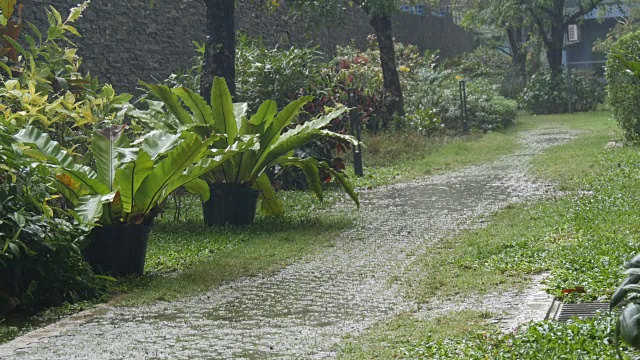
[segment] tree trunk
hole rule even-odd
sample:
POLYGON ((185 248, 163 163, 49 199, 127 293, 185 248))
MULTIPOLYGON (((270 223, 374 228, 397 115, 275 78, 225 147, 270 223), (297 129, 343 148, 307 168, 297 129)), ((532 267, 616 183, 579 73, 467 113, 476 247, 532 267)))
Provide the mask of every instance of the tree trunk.
POLYGON ((506 29, 512 55, 512 63, 515 71, 522 79, 526 79, 527 75, 526 70, 526 51, 523 47, 524 40, 523 37, 523 28, 516 28, 510 27, 506 29))
POLYGON ((559 76, 562 72, 562 65, 565 31, 566 27, 564 16, 565 0, 555 0, 554 11, 554 16, 550 18, 550 28, 549 32, 546 52, 549 65, 551 71, 554 76, 559 76))
POLYGON ((374 29, 378 40, 379 46, 381 65, 384 81, 384 88, 387 98, 387 108, 389 116, 396 115, 404 116, 404 106, 402 90, 398 70, 397 68, 393 36, 391 31, 392 27, 391 18, 387 15, 375 14, 370 16, 370 22, 374 29))
POLYGON ((235 100, 236 95, 235 76, 235 54, 236 50, 235 27, 235 0, 205 0, 206 5, 207 27, 206 49, 203 66, 200 88, 201 95, 208 101, 210 101, 213 78, 217 76, 225 78, 230 91, 235 100))

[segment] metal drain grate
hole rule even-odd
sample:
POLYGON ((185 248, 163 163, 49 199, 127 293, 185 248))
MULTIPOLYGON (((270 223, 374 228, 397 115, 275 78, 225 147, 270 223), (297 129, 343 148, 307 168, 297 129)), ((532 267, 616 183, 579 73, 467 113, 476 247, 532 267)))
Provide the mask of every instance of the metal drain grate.
POLYGON ((596 316, 598 312, 608 312, 609 308, 609 303, 591 303, 569 304, 565 304, 555 300, 548 311, 546 319, 551 319, 564 322, 575 317, 582 319, 597 317, 596 316))

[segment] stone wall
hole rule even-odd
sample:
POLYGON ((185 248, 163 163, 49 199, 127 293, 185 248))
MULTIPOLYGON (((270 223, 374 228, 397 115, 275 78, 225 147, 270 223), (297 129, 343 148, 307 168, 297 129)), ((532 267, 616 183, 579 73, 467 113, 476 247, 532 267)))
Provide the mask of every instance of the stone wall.
MULTIPOLYGON (((138 78, 148 81, 164 78, 177 69, 188 66, 194 54, 192 41, 203 41, 206 21, 203 0, 155 0, 155 6, 150 9, 149 0, 92 0, 91 4, 83 17, 76 24, 83 37, 74 40, 80 49, 79 53, 84 59, 84 69, 99 77, 103 81, 111 83, 120 91, 136 91, 138 78)), ((293 44, 297 46, 318 45, 326 53, 333 53, 336 45, 354 42, 361 47, 365 46, 367 36, 373 33, 365 13, 357 7, 347 9, 342 23, 321 25, 311 34, 306 34, 303 24, 288 21, 285 8, 271 12, 258 7, 247 0, 238 0, 237 21, 238 29, 252 36, 261 36, 265 44, 269 46, 293 44)), ((394 35, 398 41, 415 45, 422 49, 441 49, 441 56, 450 56, 473 49, 473 37, 453 23, 452 18, 404 14, 394 15, 394 35)), ((43 10, 46 5, 53 5, 64 14, 81 0, 65 0, 49 1, 35 0, 26 2, 24 19, 45 27, 46 21, 43 10)))

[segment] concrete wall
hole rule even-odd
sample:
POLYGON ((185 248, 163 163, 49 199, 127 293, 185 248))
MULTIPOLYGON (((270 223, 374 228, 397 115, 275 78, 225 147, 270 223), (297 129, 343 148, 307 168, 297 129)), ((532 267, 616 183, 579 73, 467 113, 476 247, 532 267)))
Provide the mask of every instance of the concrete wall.
MULTIPOLYGON (((155 0, 155 8, 149 8, 149 0, 92 0, 90 7, 76 24, 83 37, 74 40, 80 49, 79 53, 84 59, 84 70, 89 71, 103 81, 112 83, 118 91, 135 91, 139 78, 147 81, 164 78, 177 69, 188 66, 194 53, 192 41, 203 41, 206 21, 204 2, 200 0, 155 0)), ((261 36, 265 44, 269 46, 293 44, 297 46, 318 45, 327 53, 333 53, 336 45, 353 42, 362 47, 366 44, 366 39, 373 31, 364 12, 356 7, 348 9, 341 24, 328 23, 320 25, 312 34, 306 34, 304 25, 287 20, 288 14, 285 8, 270 12, 258 7, 247 0, 238 0, 237 29, 253 36, 261 36)), ((422 49, 441 49, 441 56, 450 56, 473 49, 473 36, 454 24, 450 17, 421 16, 398 13, 394 18, 394 35, 398 41, 415 45, 422 49)), ((64 14, 81 0, 60 0, 51 2, 36 0, 26 2, 24 19, 43 26, 47 21, 43 10, 46 4, 51 4, 64 14)))

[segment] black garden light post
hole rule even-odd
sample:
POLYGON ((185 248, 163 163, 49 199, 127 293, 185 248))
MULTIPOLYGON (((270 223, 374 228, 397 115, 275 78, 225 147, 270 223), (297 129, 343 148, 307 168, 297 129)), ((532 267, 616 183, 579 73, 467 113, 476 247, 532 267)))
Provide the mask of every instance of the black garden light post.
POLYGON ((463 122, 463 133, 466 133, 465 134, 469 132, 469 126, 467 116, 467 101, 466 86, 466 82, 465 80, 461 80, 459 81, 460 93, 460 101, 461 105, 460 109, 463 122))
POLYGON ((358 105, 357 96, 356 92, 354 88, 349 88, 349 102, 351 107, 350 116, 350 123, 351 135, 356 137, 358 141, 358 145, 353 147, 354 167, 354 171, 356 175, 360 177, 364 176, 363 168, 362 155, 362 148, 360 143, 361 139, 361 133, 362 127, 360 115, 358 111, 358 105))

